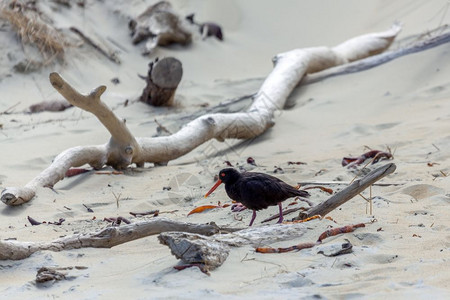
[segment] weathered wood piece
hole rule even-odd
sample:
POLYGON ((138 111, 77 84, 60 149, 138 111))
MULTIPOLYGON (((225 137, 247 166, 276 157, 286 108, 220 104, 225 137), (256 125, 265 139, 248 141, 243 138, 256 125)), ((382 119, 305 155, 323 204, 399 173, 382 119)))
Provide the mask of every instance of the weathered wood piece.
POLYGON ((133 44, 138 44, 146 39, 146 42, 143 54, 149 54, 157 45, 164 46, 174 43, 178 43, 182 45, 186 45, 190 43, 192 38, 192 34, 186 27, 183 19, 174 12, 170 3, 166 1, 161 1, 149 7, 135 19, 132 19, 129 23, 129 28, 131 32, 133 44))
POLYGON ((311 208, 306 212, 301 212, 299 216, 295 219, 300 220, 316 215, 324 216, 330 212, 354 197, 363 191, 375 182, 380 180, 386 176, 393 173, 396 169, 396 165, 394 163, 390 163, 376 169, 372 171, 361 179, 355 181, 347 187, 334 195, 327 200, 321 203, 316 206, 311 208))
POLYGON ((139 100, 153 106, 172 106, 174 103, 174 98, 176 90, 181 80, 183 72, 182 63, 177 59, 172 57, 168 57, 150 63, 148 74, 145 80, 147 84, 139 100))
POLYGON ((59 238, 49 242, 23 242, 12 240, 0 240, 0 260, 20 260, 28 257, 38 251, 48 250, 57 252, 65 250, 84 248, 110 248, 134 240, 168 231, 177 231, 194 233, 209 236, 223 231, 228 232, 236 231, 241 229, 225 228, 221 228, 214 224, 200 224, 186 223, 174 221, 164 218, 158 218, 150 220, 143 221, 117 227, 108 227, 100 231, 91 233, 73 235, 59 238))
POLYGON ((204 265, 207 271, 212 270, 222 265, 228 257, 230 251, 230 247, 223 243, 215 241, 201 235, 181 232, 171 232, 170 234, 162 233, 158 236, 160 243, 167 246, 171 249, 171 253, 178 259, 179 259, 185 264, 200 264, 204 265))
POLYGON ((46 111, 53 112, 57 112, 66 110, 66 109, 71 107, 74 106, 65 100, 55 100, 53 101, 45 101, 34 104, 30 106, 26 112, 31 113, 37 113, 46 111))

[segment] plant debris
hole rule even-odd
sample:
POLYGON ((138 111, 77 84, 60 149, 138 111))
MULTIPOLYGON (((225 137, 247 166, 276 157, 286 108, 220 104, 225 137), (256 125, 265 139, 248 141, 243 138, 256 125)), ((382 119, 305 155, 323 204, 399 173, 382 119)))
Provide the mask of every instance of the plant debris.
POLYGON ((372 164, 374 164, 378 162, 383 159, 393 159, 393 155, 389 152, 386 152, 378 150, 372 150, 370 151, 362 154, 361 156, 357 157, 344 157, 342 160, 342 166, 346 166, 349 168, 355 167, 362 164, 367 159, 372 158, 372 164))
POLYGON ((288 161, 287 164, 290 165, 306 165, 307 163, 299 161, 295 162, 291 161, 288 161))
POLYGON ((55 100, 53 101, 45 101, 34 104, 29 107, 28 110, 29 113, 35 113, 47 111, 50 112, 60 112, 72 107, 74 106, 67 101, 65 100, 55 100))
POLYGON ((17 34, 23 45, 30 45, 33 47, 37 48, 42 58, 42 62, 33 62, 39 66, 49 64, 54 58, 63 59, 64 57, 64 49, 67 44, 62 34, 49 24, 41 17, 41 13, 36 6, 36 1, 29 1, 24 4, 19 1, 13 1, 7 6, 3 6, 0 10, 0 16, 10 24, 17 34))
POLYGON ((131 222, 127 219, 123 217, 119 216, 120 217, 105 217, 103 220, 103 221, 112 222, 112 226, 118 226, 123 222, 127 224, 131 224, 131 222))
POLYGON ((93 213, 94 212, 91 208, 84 204, 83 205, 87 210, 89 212, 93 213))
POLYGON ((360 223, 353 225, 349 225, 342 227, 330 229, 326 231, 321 234, 316 242, 309 242, 303 243, 285 248, 258 247, 255 251, 261 253, 281 253, 288 252, 296 250, 299 251, 303 249, 311 248, 322 243, 324 239, 328 237, 335 236, 339 234, 348 233, 352 232, 358 228, 365 227, 366 224, 360 223))
POLYGON ((252 157, 248 157, 247 159, 247 163, 252 165, 257 166, 255 161, 252 157))
POLYGON ((341 244, 339 249, 330 249, 333 250, 329 253, 326 253, 322 250, 317 252, 317 254, 321 254, 328 257, 333 257, 338 256, 344 254, 348 254, 352 252, 353 245, 351 243, 348 239, 344 239, 346 240, 346 243, 341 244))
POLYGON ((158 210, 150 210, 152 211, 142 212, 130 212, 128 213, 134 216, 134 217, 138 217, 148 215, 153 215, 154 217, 158 216, 160 211, 158 210))
POLYGON ((71 168, 65 173, 65 177, 71 177, 84 173, 89 172, 90 170, 82 168, 71 168))
POLYGON ((309 187, 303 188, 303 190, 314 189, 319 189, 331 195, 332 193, 333 195, 333 190, 331 188, 327 188, 322 186, 313 186, 309 187))
POLYGON ((230 204, 226 204, 222 205, 220 204, 222 203, 218 202, 218 205, 205 205, 197 207, 190 211, 187 216, 191 215, 191 214, 204 212, 204 211, 213 209, 218 208, 225 208, 229 206, 230 206, 230 204))
POLYGON ((221 41, 224 39, 222 30, 220 25, 216 24, 217 23, 210 22, 198 23, 194 21, 194 13, 187 15, 186 18, 190 23, 199 27, 199 31, 201 34, 203 39, 205 39, 208 37, 214 36, 221 41))
POLYGON ((58 221, 54 222, 45 222, 47 221, 40 222, 29 216, 27 216, 28 221, 29 221, 32 226, 35 226, 48 223, 46 224, 58 225, 62 225, 62 224, 65 220, 64 218, 60 218, 58 221))

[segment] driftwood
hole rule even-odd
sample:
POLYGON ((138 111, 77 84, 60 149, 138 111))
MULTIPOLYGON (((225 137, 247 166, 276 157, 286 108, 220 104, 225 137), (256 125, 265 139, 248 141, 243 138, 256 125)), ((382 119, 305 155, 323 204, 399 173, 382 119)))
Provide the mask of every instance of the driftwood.
MULTIPOLYGON (((450 42, 450 33, 446 33, 420 40, 412 45, 394 50, 389 51, 346 64, 333 67, 311 74, 306 74, 299 84, 300 87, 322 81, 335 76, 339 76, 367 70, 389 62, 397 58, 407 55, 427 50, 441 45, 450 42)), ((241 106, 245 106, 246 102, 250 103, 251 99, 257 95, 257 92, 250 94, 224 101, 217 105, 181 118, 181 120, 188 121, 205 113, 205 112, 210 113, 228 111, 229 106, 241 104, 241 106)), ((263 80, 263 78, 256 78, 253 80, 263 80)))
POLYGON ((274 59, 275 66, 262 85, 252 104, 247 111, 230 114, 207 114, 196 119, 187 124, 180 130, 173 135, 151 138, 135 138, 126 127, 100 99, 106 87, 100 86, 86 96, 80 94, 56 73, 50 74, 50 80, 54 88, 67 99, 70 103, 94 114, 110 132, 112 136, 109 142, 104 145, 88 146, 81 146, 68 149, 57 156, 49 167, 22 188, 8 187, 2 191, 1 200, 8 205, 20 205, 32 199, 38 186, 51 187, 64 177, 65 172, 71 167, 89 164, 95 168, 102 168, 105 164, 121 170, 132 163, 142 167, 146 161, 158 164, 164 164, 189 152, 198 146, 213 138, 222 141, 229 138, 244 139, 251 139, 261 134, 274 125, 274 115, 276 111, 283 108, 288 97, 301 80, 305 74, 321 70, 378 53, 388 48, 400 30, 400 26, 394 26, 385 32, 368 34, 351 39, 333 48, 321 47, 298 49, 277 55, 274 59))
POLYGON ((290 239, 301 236, 305 233, 307 227, 303 224, 278 224, 256 228, 249 228, 245 229, 235 228, 221 228, 214 224, 198 224, 179 222, 163 218, 158 218, 134 223, 117 227, 108 227, 100 231, 90 233, 73 235, 59 238, 49 242, 23 242, 12 240, 0 240, 0 260, 19 260, 24 259, 36 252, 48 250, 57 252, 65 250, 84 248, 110 248, 131 241, 145 237, 162 233, 177 232, 181 232, 186 236, 191 236, 195 239, 201 239, 218 243, 223 243, 229 246, 238 247, 244 245, 258 246, 262 243, 272 243, 290 239), (209 238, 207 237, 212 235, 216 236, 209 238))
POLYGON ((135 19, 132 19, 129 23, 129 28, 131 32, 133 44, 137 44, 145 40, 147 40, 143 54, 149 54, 158 45, 163 46, 175 43, 186 45, 191 42, 192 36, 190 32, 184 25, 184 20, 173 11, 170 3, 165 1, 160 1, 150 7, 135 19))
POLYGON ((372 171, 361 179, 355 181, 347 187, 334 195, 327 200, 314 207, 310 208, 307 212, 301 212, 297 220, 302 220, 309 217, 316 215, 324 216, 333 210, 359 194, 375 182, 392 173, 396 170, 396 165, 393 163, 389 163, 372 171))
POLYGON ((168 234, 162 233, 158 236, 158 238, 161 244, 168 246, 171 250, 171 252, 176 258, 181 260, 183 264, 195 265, 201 268, 202 271, 206 273, 222 265, 228 257, 230 251, 230 247, 223 243, 212 240, 200 235, 181 232, 172 232, 168 234))
POLYGON ((156 60, 150 63, 147 77, 144 78, 147 84, 140 98, 141 101, 154 106, 172 106, 174 102, 174 98, 176 90, 181 80, 183 72, 182 63, 177 59, 172 57, 168 57, 161 60, 156 60))
POLYGON ((34 104, 30 106, 26 112, 32 113, 45 112, 43 111, 56 112, 63 111, 73 106, 73 105, 68 102, 65 100, 56 100, 52 101, 45 101, 34 104))
POLYGON ((328 69, 315 74, 310 74, 305 76, 304 80, 302 80, 302 85, 314 83, 325 79, 331 77, 358 72, 364 71, 388 62, 397 58, 407 55, 427 50, 441 45, 450 42, 450 32, 449 32, 426 39, 420 40, 416 43, 410 46, 394 50, 388 51, 384 53, 347 64, 328 69))
POLYGON ((56 251, 84 248, 109 248, 131 241, 145 237, 171 231, 178 231, 194 233, 209 236, 223 231, 228 232, 236 231, 240 229, 225 228, 221 228, 214 224, 195 224, 172 221, 164 218, 160 218, 147 221, 138 222, 118 227, 108 227, 100 231, 86 234, 78 234, 59 238, 49 242, 22 242, 11 240, 0 240, 0 260, 19 260, 24 259, 36 252, 45 250, 56 251))

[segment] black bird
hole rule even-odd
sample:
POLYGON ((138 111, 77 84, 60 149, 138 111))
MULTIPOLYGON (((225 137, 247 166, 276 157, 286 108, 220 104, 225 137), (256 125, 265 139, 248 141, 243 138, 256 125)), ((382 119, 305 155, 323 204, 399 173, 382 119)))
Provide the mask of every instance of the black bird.
POLYGON ((253 210, 253 214, 249 226, 253 226, 252 225, 256 216, 256 211, 275 205, 279 205, 279 218, 278 223, 283 222, 282 202, 289 198, 298 196, 303 197, 310 197, 309 193, 305 191, 296 189, 283 181, 277 178, 267 174, 256 172, 247 172, 241 173, 232 168, 227 168, 219 171, 219 179, 213 187, 206 193, 205 198, 211 194, 221 183, 225 183, 225 189, 229 197, 233 200, 240 202, 248 208, 253 210))

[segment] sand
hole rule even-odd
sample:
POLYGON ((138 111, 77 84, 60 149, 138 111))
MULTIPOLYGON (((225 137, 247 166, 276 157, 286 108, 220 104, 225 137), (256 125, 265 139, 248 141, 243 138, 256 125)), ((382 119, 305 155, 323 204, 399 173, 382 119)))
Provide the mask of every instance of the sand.
MULTIPOLYGON (((166 166, 127 170, 123 175, 97 175, 92 172, 62 180, 53 190, 41 188, 31 202, 19 207, 0 207, 0 238, 24 241, 48 241, 60 236, 93 231, 106 227, 105 217, 124 216, 136 221, 128 212, 159 209, 164 217, 197 223, 214 222, 223 226, 245 227, 251 218, 251 212, 233 213, 227 208, 186 216, 196 205, 230 203, 222 186, 208 200, 202 197, 213 183, 213 177, 224 165, 225 160, 244 166, 247 157, 252 156, 258 165, 255 170, 271 174, 280 166, 285 173, 275 175, 292 184, 303 181, 351 181, 357 172, 340 166, 342 157, 366 152, 365 145, 379 150, 393 149, 397 171, 382 181, 396 185, 373 187, 373 214, 369 214, 365 200, 358 196, 329 214, 337 223, 327 220, 310 221, 306 236, 270 246, 287 246, 314 239, 328 227, 375 221, 362 229, 330 239, 326 244, 340 244, 347 238, 353 245, 353 253, 334 257, 317 254, 318 248, 283 254, 257 254, 251 246, 233 248, 226 262, 208 276, 194 268, 179 271, 172 269, 179 261, 153 236, 108 249, 83 249, 58 252, 43 251, 21 261, 0 261, 0 293, 4 299, 102 299, 111 298, 150 299, 193 298, 246 299, 356 298, 442 299, 449 297, 450 214, 446 209, 450 201, 450 167, 450 88, 449 47, 445 44, 430 50, 403 57, 367 71, 332 78, 296 89, 290 100, 295 106, 277 113, 276 125, 258 138, 235 147, 236 141, 208 142, 166 166), (84 266, 88 269, 67 271, 73 278, 42 287, 35 284, 36 271, 43 266, 84 266), (32 227, 27 220, 27 215, 42 221, 66 220, 61 226, 41 225, 32 227), (288 165, 287 161, 302 161, 307 165, 288 165), (83 204, 92 208, 94 213, 87 212, 83 204), (162 190, 169 185, 172 191, 162 190)), ((211 38, 204 41, 197 34, 189 47, 158 48, 150 58, 140 55, 140 48, 131 45, 126 18, 137 15, 153 1, 117 1, 88 1, 85 9, 74 6, 70 9, 48 10, 58 28, 78 27, 88 34, 114 40, 122 49, 107 44, 118 52, 122 64, 116 65, 87 46, 68 48, 65 64, 53 64, 29 74, 15 73, 11 67, 20 57, 22 47, 7 25, 0 32, 0 92, 0 113, 13 106, 9 114, 0 114, 0 187, 22 186, 48 166, 56 155, 72 146, 106 143, 110 136, 94 116, 75 107, 58 113, 23 114, 24 109, 37 102, 62 98, 49 84, 48 74, 54 70, 81 91, 86 93, 101 84, 109 87, 102 98, 127 124, 135 136, 153 136, 156 132, 155 118, 174 132, 180 124, 180 117, 202 110, 201 103, 214 105, 231 98, 255 92, 272 68, 271 58, 278 53, 297 48, 336 44, 360 34, 386 30, 395 21, 403 23, 403 29, 391 48, 396 49, 409 44, 413 35, 427 35, 431 30, 450 22, 449 5, 447 1, 314 1, 173 1, 174 8, 182 14, 195 12, 198 20, 213 21, 223 25, 225 42, 211 38), (124 101, 138 98, 145 83, 136 76, 146 73, 149 60, 157 56, 175 56, 183 62, 184 75, 176 96, 177 108, 153 108, 136 101, 124 107, 124 101), (111 81, 115 76, 121 80, 116 86, 111 81)), ((255 225, 276 212, 274 207, 259 213, 255 225)), ((313 191, 312 202, 319 203, 328 197, 324 192, 313 191)))

